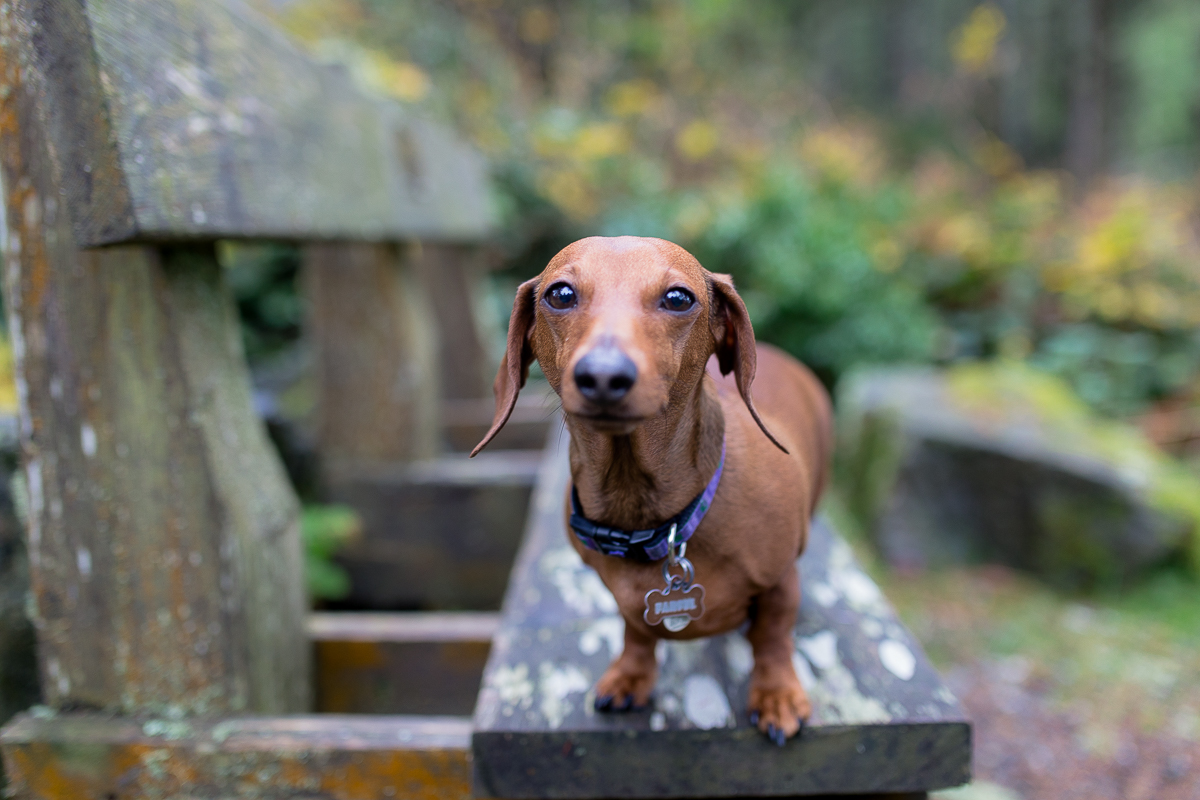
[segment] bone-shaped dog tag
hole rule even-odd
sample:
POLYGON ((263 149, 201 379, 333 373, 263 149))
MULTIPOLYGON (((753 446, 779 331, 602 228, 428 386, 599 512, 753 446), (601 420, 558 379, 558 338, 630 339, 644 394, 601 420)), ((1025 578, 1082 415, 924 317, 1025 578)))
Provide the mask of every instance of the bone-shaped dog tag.
POLYGON ((694 573, 689 562, 681 558, 678 562, 684 567, 685 577, 669 575, 669 566, 664 564, 664 576, 668 582, 664 589, 650 590, 645 597, 644 620, 650 625, 662 624, 668 631, 675 632, 683 630, 692 620, 697 619, 704 613, 704 587, 689 580, 694 573))

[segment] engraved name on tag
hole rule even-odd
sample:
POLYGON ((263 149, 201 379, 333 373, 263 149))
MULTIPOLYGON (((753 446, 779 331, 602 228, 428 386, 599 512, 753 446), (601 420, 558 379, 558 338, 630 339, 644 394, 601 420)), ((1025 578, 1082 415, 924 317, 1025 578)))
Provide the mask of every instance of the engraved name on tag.
POLYGON ((673 582, 673 586, 648 592, 646 596, 646 607, 643 616, 648 625, 663 624, 668 631, 676 632, 686 627, 692 620, 697 619, 704 613, 704 588, 697 583, 686 587, 673 582))

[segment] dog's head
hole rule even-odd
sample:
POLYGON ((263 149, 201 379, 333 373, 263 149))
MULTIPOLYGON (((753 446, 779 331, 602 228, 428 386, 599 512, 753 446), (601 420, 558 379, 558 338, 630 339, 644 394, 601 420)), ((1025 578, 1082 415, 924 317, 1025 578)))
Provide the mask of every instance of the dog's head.
POLYGON ((696 389, 710 356, 715 353, 723 375, 733 371, 740 394, 764 433, 783 450, 756 413, 750 394, 756 363, 755 340, 747 312, 729 277, 708 272, 685 250, 665 240, 633 237, 593 237, 573 243, 555 256, 541 275, 520 285, 510 321, 506 352, 495 380, 496 412, 492 427, 471 455, 478 453, 504 425, 512 411, 533 359, 537 358, 549 382, 561 398, 565 413, 581 424, 612 435, 628 434, 696 389))

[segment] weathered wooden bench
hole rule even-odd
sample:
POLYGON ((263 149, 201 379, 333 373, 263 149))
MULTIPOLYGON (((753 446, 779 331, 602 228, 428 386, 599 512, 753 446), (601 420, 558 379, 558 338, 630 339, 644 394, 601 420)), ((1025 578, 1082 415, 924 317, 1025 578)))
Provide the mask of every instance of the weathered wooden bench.
POLYGON ((690 797, 913 794, 960 785, 971 778, 971 730, 963 711, 871 579, 859 567, 848 545, 822 520, 814 526, 806 553, 797 561, 803 594, 794 662, 815 707, 800 738, 778 749, 749 724, 745 705, 752 654, 740 632, 705 640, 659 644, 660 677, 651 710, 619 714, 596 714, 591 688, 621 646, 623 627, 613 598, 568 543, 562 511, 569 473, 565 436, 549 446, 475 709, 472 740, 476 796, 510 798, 690 797))
POLYGON ((322 787, 334 796, 386 795, 396 779, 466 793, 466 721, 288 716, 311 711, 313 687, 296 499, 255 415, 236 315, 214 249, 218 239, 277 239, 304 244, 320 402, 318 433, 329 473, 433 455, 441 400, 478 396, 486 385, 482 346, 463 313, 437 315, 440 284, 454 290, 473 270, 471 248, 489 229, 485 164, 450 132, 357 91, 340 71, 314 63, 238 0, 17 0, 0 4, 0 149, 6 210, 3 243, 9 331, 17 364, 33 612, 46 710, 17 719, 3 734, 4 760, 17 796, 124 797, 180 794, 285 796, 322 787), (445 371, 434 367, 439 341, 453 339, 455 360, 445 371))
MULTIPOLYGON (((806 595, 796 660, 817 704, 813 723, 800 740, 775 750, 744 723, 746 650, 738 636, 664 649, 664 674, 653 712, 612 717, 592 714, 587 691, 620 635, 610 598, 565 546, 560 504, 567 473, 560 438, 539 463, 435 460, 438 431, 470 443, 479 427, 483 348, 428 285, 469 280, 472 243, 488 231, 483 165, 451 133, 358 92, 341 72, 313 63, 237 0, 8 0, 0 3, 0 148, 5 200, 5 300, 18 369, 34 619, 45 705, 19 716, 0 733, 10 788, 17 797, 567 797, 918 792, 959 783, 969 777, 970 731, 957 705, 839 538, 822 526, 801 563, 806 595), (255 415, 235 314, 215 255, 217 239, 285 239, 304 244, 321 410, 318 428, 328 490, 386 518, 389 497, 427 486, 435 502, 462 505, 465 520, 521 514, 511 499, 462 502, 456 486, 538 488, 501 615, 308 615, 293 493, 255 415), (456 347, 453 372, 429 369, 439 341, 456 347), (408 373, 381 377, 369 369, 390 359, 408 373)), ((477 549, 454 580, 495 573, 500 556, 477 549)), ((359 555, 362 573, 405 542, 384 536, 359 555)), ((544 430, 544 412, 533 411, 530 431, 544 430)), ((455 565, 435 558, 441 578, 455 565)))

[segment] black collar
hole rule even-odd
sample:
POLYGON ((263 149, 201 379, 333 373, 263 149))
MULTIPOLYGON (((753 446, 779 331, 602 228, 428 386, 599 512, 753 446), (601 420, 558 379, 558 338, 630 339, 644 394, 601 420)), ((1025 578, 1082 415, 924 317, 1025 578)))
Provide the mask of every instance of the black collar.
POLYGON ((657 561, 667 556, 669 536, 673 527, 676 531, 675 541, 677 545, 685 542, 691 537, 710 508, 722 475, 725 461, 725 444, 723 441, 721 459, 713 476, 704 490, 681 511, 656 527, 651 529, 629 531, 609 527, 584 518, 577 490, 573 485, 571 489, 571 513, 569 523, 576 536, 586 547, 612 556, 647 562, 657 561))

